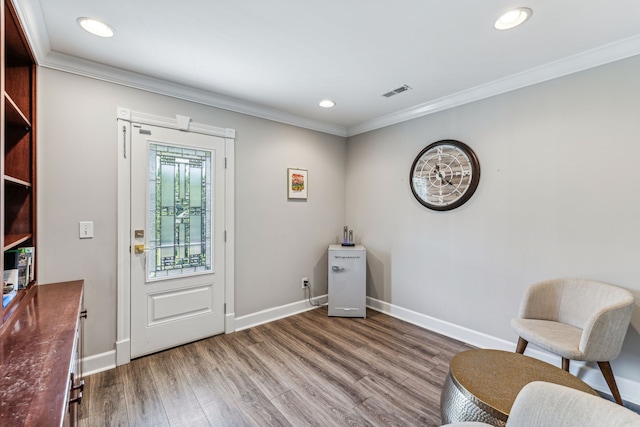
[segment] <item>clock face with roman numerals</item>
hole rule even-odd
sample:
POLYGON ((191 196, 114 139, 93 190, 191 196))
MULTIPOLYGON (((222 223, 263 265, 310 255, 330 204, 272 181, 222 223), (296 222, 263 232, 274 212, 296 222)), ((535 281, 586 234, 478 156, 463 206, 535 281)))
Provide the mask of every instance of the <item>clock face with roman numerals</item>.
POLYGON ((430 144, 419 153, 412 165, 410 173, 410 183, 413 194, 420 203, 430 209, 441 211, 450 210, 458 207, 468 201, 475 191, 478 185, 480 176, 480 166, 477 157, 471 148, 461 142, 454 140, 442 140, 430 144))

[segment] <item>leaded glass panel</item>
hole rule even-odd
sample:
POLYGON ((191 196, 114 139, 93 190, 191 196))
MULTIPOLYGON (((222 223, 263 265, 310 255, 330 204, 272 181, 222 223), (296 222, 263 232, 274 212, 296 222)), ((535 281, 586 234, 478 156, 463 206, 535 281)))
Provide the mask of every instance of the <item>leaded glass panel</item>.
POLYGON ((147 264, 147 280, 154 280, 182 275, 208 272, 212 270, 211 219, 212 191, 212 151, 159 144, 149 144, 149 163, 148 204, 149 208, 147 245, 148 249, 147 264))

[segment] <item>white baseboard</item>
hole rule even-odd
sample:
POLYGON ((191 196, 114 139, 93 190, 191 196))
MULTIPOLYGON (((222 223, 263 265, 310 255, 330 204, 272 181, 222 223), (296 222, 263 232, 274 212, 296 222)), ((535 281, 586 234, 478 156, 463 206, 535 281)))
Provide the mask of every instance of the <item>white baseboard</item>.
POLYGON ((478 348, 490 348, 508 351, 515 350, 515 344, 510 342, 438 319, 410 310, 369 297, 367 297, 367 307, 407 322, 446 336, 463 342, 478 348))
POLYGON ((131 352, 130 339, 128 338, 120 341, 116 341, 116 365, 119 366, 129 363, 131 360, 131 352))
MULTIPOLYGON (((372 298, 367 296, 367 307, 407 322, 468 344, 475 347, 510 351, 514 351, 516 343, 495 337, 423 314, 372 298)), ((317 308, 309 304, 307 300, 300 301, 269 309, 236 318, 233 313, 226 314, 225 333, 239 331, 317 308)), ((572 361, 571 366, 571 372, 599 392, 610 395, 610 391, 599 369, 579 361, 572 361)), ((116 367, 116 350, 83 358, 83 375, 90 375, 116 367)), ((640 406, 640 383, 617 375, 616 381, 623 400, 640 406)), ((562 360, 557 356, 538 348, 531 344, 527 347, 526 354, 556 366, 560 366, 562 360)), ((312 299, 313 304, 327 304, 328 295, 322 295, 312 299)))
MULTIPOLYGON (((468 344, 475 347, 508 351, 514 351, 517 343, 498 338, 413 311, 367 296, 367 307, 407 322, 468 344)), ((609 395, 612 395, 599 369, 583 362, 571 361, 571 372, 599 392, 609 395)), ((636 405, 640 404, 640 383, 616 375, 616 380, 622 399, 636 405)), ((527 347, 526 354, 556 366, 561 366, 561 358, 536 347, 531 344, 527 347)))
MULTIPOLYGON (((309 304, 308 300, 303 300, 297 302, 247 315, 236 318, 234 313, 229 313, 225 314, 225 333, 230 333, 238 331, 317 308, 309 304)), ((83 367, 83 375, 87 376, 93 374, 115 368, 115 367, 130 362, 130 340, 128 339, 120 342, 116 342, 117 351, 114 350, 99 354, 86 357, 82 359, 83 367)), ((326 304, 328 298, 327 295, 317 296, 311 299, 314 304, 326 304)))
POLYGON ((236 329, 235 322, 236 320, 235 316, 235 312, 231 313, 226 313, 225 316, 225 334, 233 333, 236 329))
POLYGON ((110 351, 106 352, 95 355, 84 357, 81 362, 82 364, 82 370, 83 376, 88 376, 100 372, 115 368, 116 366, 116 353, 115 349, 110 351))
MULTIPOLYGON (((311 306, 307 300, 300 301, 273 308, 235 318, 235 323, 236 331, 238 331, 269 322, 290 316, 317 308, 317 306, 311 306)), ((312 302, 315 304, 326 304, 328 297, 327 295, 323 295, 312 298, 312 302)))

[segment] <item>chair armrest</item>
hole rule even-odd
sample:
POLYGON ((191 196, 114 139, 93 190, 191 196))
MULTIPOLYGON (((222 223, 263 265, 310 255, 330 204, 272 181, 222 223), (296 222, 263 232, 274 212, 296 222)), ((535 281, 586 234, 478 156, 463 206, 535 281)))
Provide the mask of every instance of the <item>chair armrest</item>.
POLYGON ((583 353, 585 360, 597 361, 608 361, 617 358, 620 352, 629 326, 632 313, 634 306, 634 299, 630 297, 629 301, 612 305, 601 310, 589 319, 584 328, 579 346, 580 351, 583 353))

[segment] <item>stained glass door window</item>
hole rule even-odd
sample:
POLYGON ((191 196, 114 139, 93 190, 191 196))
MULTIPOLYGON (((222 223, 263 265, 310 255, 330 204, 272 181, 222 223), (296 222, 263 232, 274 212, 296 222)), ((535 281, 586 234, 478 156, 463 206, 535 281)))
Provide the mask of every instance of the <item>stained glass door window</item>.
POLYGON ((147 281, 178 276, 211 272, 213 255, 211 242, 212 218, 212 151, 150 143, 149 148, 149 173, 148 194, 147 281))

